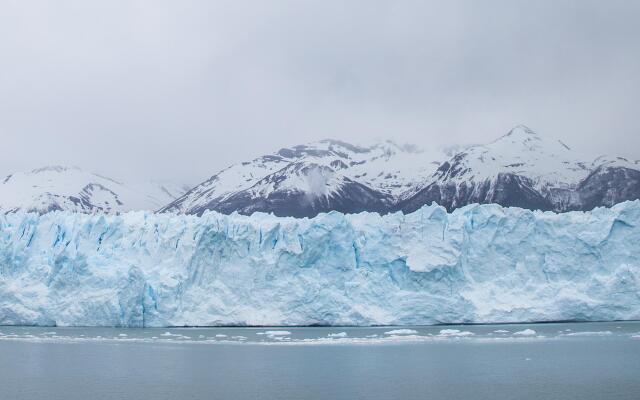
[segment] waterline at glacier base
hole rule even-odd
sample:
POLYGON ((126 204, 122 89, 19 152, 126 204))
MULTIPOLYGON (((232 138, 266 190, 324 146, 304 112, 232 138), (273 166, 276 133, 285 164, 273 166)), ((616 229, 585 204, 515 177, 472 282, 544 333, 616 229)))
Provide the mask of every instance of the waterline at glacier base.
POLYGON ((138 212, 112 216, 52 212, 44 215, 15 213, 0 216, 0 325, 115 326, 318 325, 421 325, 443 323, 496 323, 503 322, 640 320, 640 200, 587 212, 551 213, 488 205, 471 205, 449 212, 433 204, 408 215, 364 213, 349 215, 333 212, 310 219, 280 218, 264 214, 248 216, 205 213, 202 217, 138 212))

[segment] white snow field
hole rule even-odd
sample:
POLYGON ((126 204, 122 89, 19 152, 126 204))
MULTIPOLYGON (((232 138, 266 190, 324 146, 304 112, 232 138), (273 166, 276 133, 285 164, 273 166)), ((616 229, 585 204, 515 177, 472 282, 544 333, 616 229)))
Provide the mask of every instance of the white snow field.
POLYGON ((115 326, 296 325, 413 325, 443 323, 475 323, 565 320, 640 320, 640 200, 587 212, 547 213, 490 205, 470 205, 449 213, 433 204, 408 215, 364 213, 349 215, 333 212, 310 219, 280 218, 264 214, 245 216, 206 212, 202 217, 132 211, 121 215, 91 215, 56 211, 42 215, 17 212, 0 216, 0 325, 115 326))
POLYGON ((188 185, 178 184, 166 181, 146 181, 126 184, 105 176, 81 170, 77 167, 59 166, 49 166, 28 171, 14 173, 0 179, 0 212, 5 213, 18 211, 44 213, 55 210, 88 213, 99 213, 114 214, 134 210, 155 210, 183 195, 189 190, 188 185))

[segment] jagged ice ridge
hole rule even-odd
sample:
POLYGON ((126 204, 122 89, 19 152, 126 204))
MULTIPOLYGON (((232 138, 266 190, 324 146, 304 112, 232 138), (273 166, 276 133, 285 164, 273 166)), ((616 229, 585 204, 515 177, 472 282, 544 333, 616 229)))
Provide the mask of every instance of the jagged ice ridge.
POLYGON ((0 325, 114 326, 291 325, 327 324, 334 325, 411 324, 640 319, 640 200, 587 212, 551 213, 489 205, 468 205, 449 213, 438 205, 425 206, 411 214, 396 213, 383 216, 373 213, 345 215, 334 211, 311 219, 280 218, 259 213, 249 217, 208 212, 201 216, 132 212, 115 216, 54 212, 41 215, 18 212, 0 216, 0 325))

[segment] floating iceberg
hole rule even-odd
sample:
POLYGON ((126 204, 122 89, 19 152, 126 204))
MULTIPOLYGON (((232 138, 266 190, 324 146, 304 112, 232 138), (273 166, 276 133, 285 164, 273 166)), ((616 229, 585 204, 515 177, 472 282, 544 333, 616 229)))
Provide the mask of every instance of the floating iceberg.
POLYGON ((457 337, 470 336, 474 335, 475 334, 469 331, 461 331, 457 329, 444 329, 439 331, 439 336, 457 337))
POLYGON ((269 336, 286 336, 291 335, 291 332, 287 331, 279 330, 281 331, 271 331, 261 332, 257 334, 263 334, 269 336))
POLYGON ((521 336, 532 336, 537 334, 538 333, 534 330, 530 329, 526 329, 524 330, 515 332, 514 335, 521 336))
POLYGON ((389 331, 383 333, 386 335, 414 335, 418 333, 416 330, 408 329, 396 329, 389 331))
POLYGON ((489 205, 470 205, 449 213, 435 204, 406 215, 365 213, 349 215, 333 212, 310 219, 280 218, 264 214, 249 216, 204 213, 203 217, 139 212, 110 216, 55 212, 41 215, 18 213, 0 215, 0 325, 116 326, 295 325, 410 325, 448 323, 515 322, 561 320, 613 320, 640 319, 640 201, 585 212, 555 214, 489 205))

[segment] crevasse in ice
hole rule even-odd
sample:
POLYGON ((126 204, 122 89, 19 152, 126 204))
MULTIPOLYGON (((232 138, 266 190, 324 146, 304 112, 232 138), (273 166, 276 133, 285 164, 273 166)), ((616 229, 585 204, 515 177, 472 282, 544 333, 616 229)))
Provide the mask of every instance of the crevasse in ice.
POLYGON ((0 216, 0 324, 115 326, 292 325, 327 324, 335 325, 420 324, 472 322, 522 322, 527 321, 640 319, 640 201, 584 212, 555 214, 489 205, 471 205, 449 213, 435 204, 406 215, 399 213, 382 216, 370 213, 347 215, 335 212, 308 219, 280 218, 264 214, 248 216, 207 213, 203 217, 133 212, 114 217, 55 212, 42 215, 18 213, 0 216))

